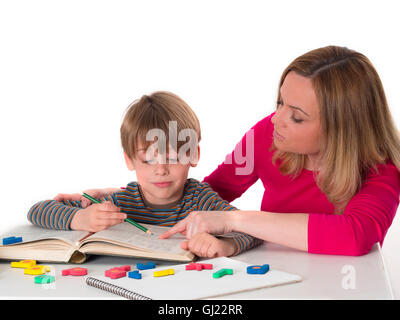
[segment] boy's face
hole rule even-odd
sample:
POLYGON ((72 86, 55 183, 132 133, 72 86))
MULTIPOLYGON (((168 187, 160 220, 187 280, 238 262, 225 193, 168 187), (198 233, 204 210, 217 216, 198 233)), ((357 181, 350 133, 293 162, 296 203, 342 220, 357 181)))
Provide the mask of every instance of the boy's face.
POLYGON ((180 199, 183 193, 185 183, 187 179, 189 168, 197 165, 199 153, 199 146, 198 148, 196 163, 183 163, 179 162, 177 153, 170 148, 168 153, 166 155, 154 154, 147 152, 139 146, 136 158, 132 159, 128 157, 126 153, 124 153, 126 163, 129 170, 135 170, 138 182, 140 184, 142 192, 146 200, 152 204, 159 205, 166 205, 180 199))

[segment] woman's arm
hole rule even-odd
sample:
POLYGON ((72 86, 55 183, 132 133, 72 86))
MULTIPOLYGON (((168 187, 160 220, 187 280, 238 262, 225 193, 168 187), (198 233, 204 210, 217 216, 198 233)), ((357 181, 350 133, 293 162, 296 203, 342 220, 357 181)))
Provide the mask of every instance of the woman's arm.
POLYGON ((313 253, 358 256, 368 253, 376 242, 382 243, 393 220, 399 205, 400 185, 400 174, 397 168, 392 164, 378 166, 379 172, 372 171, 357 194, 348 203, 343 214, 311 213, 276 213, 257 211, 232 211, 223 213, 205 212, 201 214, 197 212, 191 213, 188 218, 181 221, 162 237, 167 237, 178 232, 184 232, 188 238, 197 232, 207 232, 213 234, 219 234, 234 231, 247 233, 257 238, 313 253))
POLYGON ((259 211, 236 211, 234 215, 227 222, 231 224, 230 228, 234 231, 247 233, 257 238, 265 240, 265 241, 275 243, 289 247, 304 251, 308 251, 308 222, 309 214, 301 213, 275 213, 259 211))
POLYGON ((292 213, 288 214, 257 211, 228 211, 224 212, 218 211, 195 211, 159 237, 165 239, 177 233, 183 233, 189 239, 198 233, 204 232, 212 234, 223 234, 231 232, 242 232, 265 241, 272 242, 304 251, 308 251, 308 214, 296 214, 292 213))

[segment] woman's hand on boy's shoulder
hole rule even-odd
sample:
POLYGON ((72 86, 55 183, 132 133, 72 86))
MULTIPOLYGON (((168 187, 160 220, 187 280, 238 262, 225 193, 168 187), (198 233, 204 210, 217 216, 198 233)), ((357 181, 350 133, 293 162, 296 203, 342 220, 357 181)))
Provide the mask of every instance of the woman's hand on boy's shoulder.
POLYGON ((91 203, 91 201, 82 196, 82 195, 78 193, 68 194, 59 193, 52 199, 59 202, 68 201, 80 201, 81 203, 82 208, 84 208, 88 207, 91 203))
MULTIPOLYGON (((52 199, 60 202, 68 200, 69 201, 80 201, 81 203, 82 208, 87 208, 90 204, 91 206, 92 202, 78 193, 69 194, 59 193, 52 199)), ((115 192, 117 192, 121 190, 122 189, 116 188, 109 188, 103 189, 105 188, 101 189, 90 189, 83 191, 85 193, 89 195, 94 198, 99 199, 104 197, 115 192)))

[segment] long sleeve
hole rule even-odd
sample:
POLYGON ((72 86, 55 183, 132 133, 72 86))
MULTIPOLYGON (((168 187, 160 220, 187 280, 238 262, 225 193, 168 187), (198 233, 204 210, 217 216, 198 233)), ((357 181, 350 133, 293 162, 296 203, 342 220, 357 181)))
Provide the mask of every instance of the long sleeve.
MULTIPOLYGON (((274 126, 271 120, 273 113, 260 121, 253 127, 254 131, 254 172, 247 175, 235 175, 235 169, 240 166, 233 161, 232 164, 222 164, 210 175, 204 179, 224 200, 231 201, 238 197, 259 178, 265 187, 261 205, 261 211, 277 213, 305 213, 309 214, 308 225, 308 252, 313 253, 344 255, 360 255, 368 253, 376 241, 382 244, 399 206, 400 184, 400 171, 390 162, 377 166, 379 172, 370 171, 357 194, 349 201, 342 216, 334 214, 334 206, 317 186, 314 172, 304 169, 295 177, 281 174, 279 166, 272 163, 273 151, 272 147, 274 126)), ((242 146, 247 142, 243 137, 242 146)), ((234 152, 241 147, 237 147, 234 152)))
POLYGON ((399 204, 400 184, 400 174, 397 168, 392 164, 378 165, 379 172, 377 173, 371 171, 360 190, 349 202, 342 215, 313 213, 309 215, 308 230, 308 251, 312 253, 334 254, 347 255, 362 255, 368 253, 373 245, 378 241, 382 245, 386 233, 392 222, 397 210, 399 204))
MULTIPOLYGON (((70 224, 74 216, 78 210, 82 209, 81 202, 79 201, 68 201, 68 200, 60 202, 53 200, 45 200, 39 202, 32 206, 28 212, 27 219, 33 224, 46 228, 60 230, 71 230, 70 224)), ((99 200, 102 201, 109 201, 117 205, 117 201, 115 195, 109 195, 99 200)))
POLYGON ((261 125, 257 124, 247 132, 236 146, 232 153, 227 155, 224 162, 219 165, 210 175, 204 178, 204 182, 208 183, 214 191, 218 193, 221 197, 229 202, 231 202, 242 195, 245 191, 255 183, 258 179, 255 169, 255 157, 254 152, 256 152, 255 144, 255 140, 257 137, 257 129, 261 125))
MULTIPOLYGON (((207 183, 202 183, 203 187, 199 194, 199 203, 198 201, 199 210, 206 211, 226 211, 239 210, 233 206, 226 201, 222 199, 211 189, 207 183)), ((232 232, 219 236, 219 238, 232 238, 235 244, 235 251, 234 256, 248 250, 264 242, 260 239, 259 239, 247 234, 239 232, 232 232)))
POLYGON ((66 201, 60 202, 53 200, 45 200, 37 203, 31 207, 28 213, 27 218, 31 223, 45 228, 61 230, 70 230, 70 224, 74 216, 78 210, 82 209, 81 205, 79 201, 66 201))

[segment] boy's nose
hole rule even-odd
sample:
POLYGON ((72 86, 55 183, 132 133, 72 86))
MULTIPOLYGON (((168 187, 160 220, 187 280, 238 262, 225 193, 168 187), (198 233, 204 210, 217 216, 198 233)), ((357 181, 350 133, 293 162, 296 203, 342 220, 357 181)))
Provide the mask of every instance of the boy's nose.
POLYGON ((155 174, 160 175, 167 175, 169 173, 168 166, 167 164, 156 164, 155 167, 155 174))

